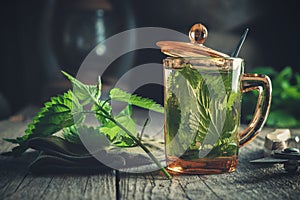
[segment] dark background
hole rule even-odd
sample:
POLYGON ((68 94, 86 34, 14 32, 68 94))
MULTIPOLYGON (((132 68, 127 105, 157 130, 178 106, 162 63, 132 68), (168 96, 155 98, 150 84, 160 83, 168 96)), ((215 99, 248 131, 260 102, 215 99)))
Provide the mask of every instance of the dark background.
MULTIPOLYGON (((88 52, 104 39, 125 30, 137 27, 149 27, 147 26, 170 28, 187 34, 191 26, 197 22, 202 22, 208 27, 209 35, 205 45, 230 54, 244 30, 249 26, 250 32, 239 56, 246 59, 246 72, 257 66, 271 66, 278 70, 290 65, 297 73, 300 68, 298 51, 299 41, 298 27, 299 19, 297 1, 264 0, 216 0, 212 1, 190 0, 185 1, 157 0, 148 1, 134 0, 43 0, 27 0, 21 1, 11 0, 0 2, 0 22, 1 26, 0 39, 1 46, 0 51, 0 118, 5 118, 30 104, 40 105, 51 95, 61 92, 70 87, 58 72, 62 69, 74 75, 88 52)), ((142 50, 125 55, 123 59, 118 60, 114 65, 121 65, 124 60, 132 60, 133 66, 145 63, 154 62, 159 63, 165 56, 158 50, 142 50)), ((162 103, 162 87, 154 86, 144 86, 146 96, 151 97, 162 103)), ((111 70, 111 77, 118 70, 111 70)), ((109 85, 109 78, 103 82, 109 85)))

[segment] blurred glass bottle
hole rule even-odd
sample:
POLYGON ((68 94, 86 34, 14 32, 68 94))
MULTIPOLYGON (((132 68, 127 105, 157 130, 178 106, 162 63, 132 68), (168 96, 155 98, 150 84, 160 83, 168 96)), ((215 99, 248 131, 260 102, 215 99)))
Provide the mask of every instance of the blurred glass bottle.
MULTIPOLYGON (((48 0, 47 4, 44 8, 42 24, 41 25, 42 35, 40 39, 40 47, 43 60, 44 73, 47 80, 44 97, 45 98, 71 87, 70 85, 62 76, 59 70, 63 70, 75 76, 81 64, 90 51, 103 41, 110 36, 125 30, 135 27, 134 18, 131 11, 130 5, 122 2, 116 2, 112 0, 48 0)), ((126 58, 128 62, 134 58, 126 58)), ((109 76, 116 76, 113 73, 109 76)), ((105 81, 111 78, 104 78, 105 81)), ((118 72, 116 68, 113 72, 118 72)), ((101 50, 105 51, 105 47, 101 50)))

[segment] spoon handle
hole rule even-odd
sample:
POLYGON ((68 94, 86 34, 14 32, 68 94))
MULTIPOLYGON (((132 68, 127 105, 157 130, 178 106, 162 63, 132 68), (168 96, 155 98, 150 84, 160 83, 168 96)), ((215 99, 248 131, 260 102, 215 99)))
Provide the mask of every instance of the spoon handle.
POLYGON ((249 28, 246 28, 246 29, 241 37, 241 38, 237 46, 231 54, 231 57, 237 57, 244 42, 249 30, 249 28))

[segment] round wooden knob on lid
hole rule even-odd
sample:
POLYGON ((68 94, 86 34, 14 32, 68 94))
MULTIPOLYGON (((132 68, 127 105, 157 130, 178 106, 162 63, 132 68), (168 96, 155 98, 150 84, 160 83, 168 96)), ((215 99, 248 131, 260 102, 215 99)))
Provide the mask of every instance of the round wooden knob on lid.
POLYGON ((194 43, 203 44, 205 41, 208 35, 208 32, 205 26, 199 23, 200 24, 196 24, 192 26, 189 32, 189 37, 191 42, 194 43))

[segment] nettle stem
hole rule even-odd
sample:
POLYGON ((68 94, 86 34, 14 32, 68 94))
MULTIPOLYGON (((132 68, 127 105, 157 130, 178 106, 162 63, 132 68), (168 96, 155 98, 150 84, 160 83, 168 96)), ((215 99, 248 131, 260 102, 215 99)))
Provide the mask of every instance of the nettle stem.
POLYGON ((139 140, 129 131, 121 124, 112 118, 110 119, 108 120, 110 120, 118 126, 124 131, 135 141, 137 145, 141 147, 155 163, 160 169, 168 179, 171 179, 172 177, 167 171, 161 164, 157 159, 145 145, 139 140))
POLYGON ((103 109, 101 105, 98 104, 98 101, 95 101, 95 102, 100 110, 105 114, 102 116, 108 119, 114 123, 118 126, 125 132, 130 136, 130 138, 134 140, 138 146, 140 146, 147 154, 155 163, 166 177, 169 179, 172 179, 172 177, 168 172, 161 164, 157 159, 146 146, 131 133, 130 131, 117 121, 108 113, 103 109))

